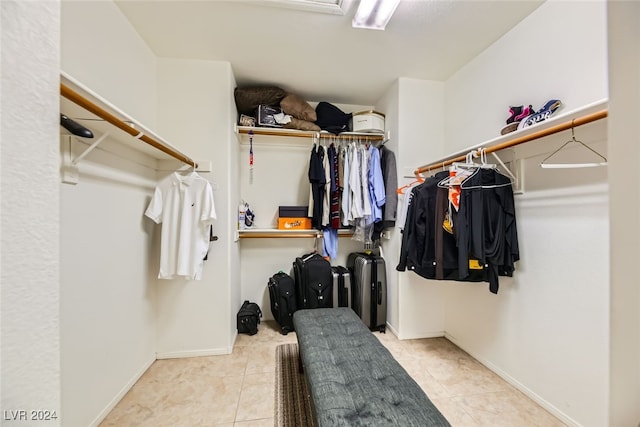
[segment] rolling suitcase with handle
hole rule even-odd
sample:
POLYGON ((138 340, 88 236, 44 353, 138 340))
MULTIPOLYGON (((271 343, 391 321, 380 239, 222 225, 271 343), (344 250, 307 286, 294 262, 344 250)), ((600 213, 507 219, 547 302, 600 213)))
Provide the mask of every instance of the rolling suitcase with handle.
POLYGON ((333 299, 332 288, 333 280, 330 262, 317 253, 312 253, 296 258, 293 264, 293 272, 298 309, 313 308, 328 308, 333 307, 333 299))
POLYGON ((386 271, 385 259, 376 255, 364 253, 352 253, 348 255, 347 266, 351 272, 352 282, 352 308, 370 330, 377 330, 384 333, 386 329, 387 294, 386 271))
POLYGON ((276 321, 280 326, 282 335, 286 335, 289 332, 294 331, 293 318, 293 314, 296 310, 296 301, 294 281, 287 273, 280 271, 269 278, 268 287, 270 299, 271 311, 276 321))
POLYGON ((343 266, 332 266, 333 284, 333 307, 352 307, 351 292, 351 276, 349 270, 343 266))

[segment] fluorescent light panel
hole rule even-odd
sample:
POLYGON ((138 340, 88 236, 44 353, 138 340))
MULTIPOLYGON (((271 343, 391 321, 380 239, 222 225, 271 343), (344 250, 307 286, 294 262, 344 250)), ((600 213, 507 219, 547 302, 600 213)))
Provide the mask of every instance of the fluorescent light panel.
POLYGON ((343 0, 262 0, 258 1, 250 1, 248 2, 261 5, 281 7, 300 10, 304 11, 340 15, 344 15, 343 0))
POLYGON ((358 28, 384 30, 391 17, 395 11, 400 1, 401 0, 361 0, 358 8, 352 22, 352 28, 358 28))

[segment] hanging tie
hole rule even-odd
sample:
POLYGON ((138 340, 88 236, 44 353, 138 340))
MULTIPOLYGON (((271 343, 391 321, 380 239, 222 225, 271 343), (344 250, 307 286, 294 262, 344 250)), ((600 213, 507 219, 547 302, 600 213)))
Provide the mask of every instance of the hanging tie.
POLYGON ((250 173, 249 180, 250 184, 253 184, 253 174, 254 166, 253 145, 253 130, 250 130, 249 133, 250 151, 249 149, 249 165, 250 173))

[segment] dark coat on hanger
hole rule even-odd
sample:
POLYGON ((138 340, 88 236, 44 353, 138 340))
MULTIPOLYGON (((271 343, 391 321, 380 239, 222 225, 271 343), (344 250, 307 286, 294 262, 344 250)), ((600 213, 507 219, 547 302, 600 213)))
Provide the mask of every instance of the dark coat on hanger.
POLYGON ((488 265, 488 276, 491 293, 498 293, 498 276, 512 276, 514 269, 514 263, 519 260, 519 250, 516 225, 515 206, 510 179, 494 169, 479 168, 476 172, 464 181, 461 187, 460 206, 455 224, 455 230, 458 249, 459 269, 460 278, 464 279, 469 272, 468 258, 478 258, 482 264, 488 265))
POLYGON ((324 147, 314 145, 311 151, 309 166, 308 177, 311 187, 311 191, 313 204, 312 217, 312 228, 320 230, 322 228, 323 206, 323 202, 325 191, 326 177, 323 164, 325 153, 324 147))
MULTIPOLYGON (((409 270, 427 279, 464 281, 471 282, 489 281, 488 270, 477 259, 471 258, 473 264, 479 264, 479 268, 469 269, 470 260, 466 254, 464 260, 459 260, 456 236, 444 229, 443 224, 445 216, 449 211, 448 196, 448 189, 438 186, 440 182, 449 176, 449 171, 444 171, 426 179, 424 183, 413 188, 407 197, 411 197, 404 229, 399 263, 396 268, 399 271, 409 270), (460 274, 459 267, 463 263, 465 267, 464 274, 460 274)), ((458 221, 458 214, 451 208, 452 220, 455 228, 458 221)))
MULTIPOLYGON (((455 237, 443 228, 443 222, 445 214, 448 209, 447 189, 439 187, 438 183, 449 176, 449 171, 443 171, 427 179, 424 183, 415 187, 411 191, 411 201, 408 209, 403 236, 399 262, 396 269, 400 271, 410 270, 424 278, 443 280, 461 280, 458 271, 458 254, 455 237)), ((482 281, 487 279, 484 271, 470 273, 463 279, 467 281, 482 281)))

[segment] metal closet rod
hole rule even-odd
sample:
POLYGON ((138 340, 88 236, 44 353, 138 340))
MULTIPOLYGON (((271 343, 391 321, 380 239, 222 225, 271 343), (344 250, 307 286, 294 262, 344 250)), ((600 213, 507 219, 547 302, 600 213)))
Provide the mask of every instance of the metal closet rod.
POLYGON ((143 133, 104 109, 87 99, 61 82, 60 87, 61 95, 90 112, 101 118, 127 133, 133 137, 142 141, 151 146, 188 165, 198 166, 196 162, 190 158, 157 141, 151 137, 143 133))
MULTIPOLYGON (((521 136, 508 141, 484 148, 486 153, 489 153, 498 151, 550 135, 598 120, 608 117, 608 111, 607 109, 589 114, 534 132, 530 134, 521 136)), ((418 167, 414 172, 416 176, 434 169, 448 166, 455 162, 466 161, 466 154, 451 158, 446 158, 443 160, 418 167)), ((479 150, 483 147, 479 147, 471 151, 479 150)))

